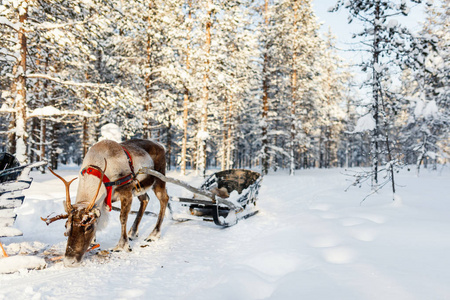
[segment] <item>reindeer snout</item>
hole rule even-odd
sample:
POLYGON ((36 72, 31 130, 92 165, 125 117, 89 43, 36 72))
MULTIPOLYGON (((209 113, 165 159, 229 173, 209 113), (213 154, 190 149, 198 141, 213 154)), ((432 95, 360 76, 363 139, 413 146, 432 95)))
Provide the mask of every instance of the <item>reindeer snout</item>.
POLYGON ((67 267, 76 267, 80 265, 81 260, 79 261, 74 257, 69 257, 65 256, 64 259, 64 266, 67 267))

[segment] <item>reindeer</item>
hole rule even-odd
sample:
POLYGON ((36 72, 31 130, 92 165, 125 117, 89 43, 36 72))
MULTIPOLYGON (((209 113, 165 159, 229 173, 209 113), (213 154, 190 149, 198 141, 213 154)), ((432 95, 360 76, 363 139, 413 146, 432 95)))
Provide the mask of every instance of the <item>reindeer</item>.
POLYGON ((69 191, 69 186, 77 177, 68 182, 50 169, 53 174, 64 182, 66 190, 65 213, 49 219, 41 219, 48 224, 60 219, 67 219, 65 234, 68 238, 64 259, 64 266, 77 266, 95 239, 96 230, 104 226, 107 214, 111 209, 111 203, 120 200, 121 204, 120 218, 121 226, 121 233, 119 241, 113 251, 131 251, 128 241, 129 236, 132 240, 138 236, 138 227, 149 200, 146 190, 151 187, 160 202, 160 210, 155 227, 145 241, 150 242, 159 239, 161 228, 169 198, 166 189, 166 183, 159 178, 134 171, 143 168, 148 168, 164 174, 166 166, 164 147, 160 144, 149 140, 134 139, 119 143, 109 140, 100 141, 91 147, 84 158, 81 168, 81 174, 75 202, 72 206, 69 191), (129 232, 126 231, 126 225, 131 206, 133 195, 140 199, 140 207, 135 220, 129 232))

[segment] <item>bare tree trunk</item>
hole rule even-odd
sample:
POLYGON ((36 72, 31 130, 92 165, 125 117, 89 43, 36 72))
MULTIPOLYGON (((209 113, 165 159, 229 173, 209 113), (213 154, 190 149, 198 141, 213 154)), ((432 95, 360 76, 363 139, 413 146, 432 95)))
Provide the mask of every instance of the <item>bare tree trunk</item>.
MULTIPOLYGON (((319 142, 318 146, 319 154, 319 163, 318 161, 319 168, 323 168, 324 163, 323 146, 323 130, 323 126, 320 126, 319 142)), ((317 163, 316 164, 317 166, 317 163)))
MULTIPOLYGON (((83 158, 84 158, 89 149, 90 145, 90 133, 92 133, 92 129, 91 131, 89 127, 90 120, 86 117, 83 117, 82 124, 82 150, 83 158)), ((84 110, 87 111, 89 110, 88 106, 89 100, 89 92, 87 88, 85 88, 84 91, 84 100, 85 104, 84 106, 84 110)), ((85 72, 85 78, 88 83, 90 79, 88 72, 85 72)))
POLYGON ((183 136, 182 140, 181 159, 181 163, 180 161, 181 168, 181 172, 184 176, 186 173, 186 166, 187 152, 188 122, 188 105, 189 101, 188 96, 188 91, 186 88, 185 92, 183 104, 183 136))
MULTIPOLYGON (((40 160, 45 160, 46 156, 46 120, 42 118, 40 121, 40 160)), ((43 174, 45 173, 45 169, 46 168, 42 167, 40 169, 43 174)))
POLYGON ((50 166, 53 170, 58 168, 58 152, 57 150, 59 145, 58 140, 57 129, 57 124, 53 122, 51 127, 50 130, 51 143, 50 162, 50 166))
POLYGON ((228 96, 225 104, 224 105, 223 123, 222 134, 222 146, 221 169, 223 170, 232 168, 232 163, 233 159, 232 155, 233 133, 232 115, 233 109, 233 100, 232 96, 228 96))
MULTIPOLYGON (((332 163, 331 142, 331 130, 330 126, 325 126, 325 168, 330 168, 332 163)), ((328 116, 327 116, 328 118, 330 117, 328 116)))
POLYGON ((172 147, 171 148, 172 140, 171 129, 172 125, 171 120, 169 115, 169 120, 167 128, 167 142, 166 146, 167 166, 167 170, 169 170, 171 169, 171 165, 172 147))
MULTIPOLYGON (((393 194, 393 201, 395 201, 395 195, 396 191, 395 184, 395 176, 394 167, 396 162, 394 161, 391 148, 390 145, 389 135, 388 124, 387 118, 384 118, 384 122, 383 123, 385 131, 384 135, 386 147, 388 158, 389 171, 390 175, 391 186, 393 194)), ((380 91, 381 108, 385 111, 385 100, 383 96, 383 93, 380 91)))
MULTIPOLYGON (((41 123, 41 135, 40 139, 41 145, 40 149, 41 155, 40 159, 42 160, 46 159, 47 155, 47 151, 46 151, 48 147, 47 144, 47 121, 43 118, 42 117, 40 121, 41 123)), ((44 79, 43 84, 43 105, 47 105, 49 97, 48 94, 48 87, 49 83, 48 80, 44 79)), ((49 67, 49 55, 48 52, 45 58, 44 68, 45 69, 43 70, 48 71, 49 67)), ((41 165, 40 169, 43 174, 46 172, 46 167, 41 165)))
POLYGON ((422 151, 417 158, 416 165, 416 176, 419 177, 420 171, 420 166, 422 163, 424 159, 424 154, 426 153, 422 151))
POLYGON ((28 0, 24 0, 25 5, 22 6, 23 9, 19 10, 19 21, 22 25, 19 30, 18 35, 18 40, 20 47, 20 58, 18 62, 18 66, 15 70, 14 75, 16 96, 15 101, 15 107, 16 111, 15 116, 15 147, 16 157, 21 164, 27 163, 28 159, 27 154, 27 144, 26 137, 27 131, 26 124, 27 120, 26 109, 27 106, 26 101, 26 69, 27 65, 26 61, 27 57, 27 42, 24 25, 28 18, 27 10, 28 12, 28 0))
MULTIPOLYGON (((345 168, 348 168, 353 166, 353 160, 350 160, 350 152, 352 143, 351 134, 346 134, 347 137, 345 141, 345 168)), ((347 98, 346 105, 346 110, 347 120, 350 120, 350 100, 351 99, 347 98)))
POLYGON ((36 147, 38 151, 39 149, 39 145, 38 147, 40 136, 40 126, 39 119, 37 118, 32 118, 31 123, 31 139, 32 140, 28 139, 29 148, 28 155, 29 159, 29 163, 32 163, 39 160, 39 155, 34 151, 32 150, 36 147))
POLYGON ((228 117, 228 111, 227 104, 225 101, 224 105, 223 114, 223 118, 222 137, 222 146, 221 165, 221 170, 225 170, 227 166, 227 138, 228 140, 227 133, 227 123, 229 122, 228 117))
POLYGON ((233 111, 233 99, 231 95, 229 100, 228 115, 227 133, 226 146, 226 169, 230 169, 232 166, 233 157, 232 156, 232 148, 234 136, 233 135, 232 113, 233 111))
MULTIPOLYGON (((296 130, 296 115, 297 93, 297 68, 296 64, 297 56, 297 41, 293 40, 292 57, 292 65, 291 88, 291 124, 290 147, 290 175, 293 176, 295 175, 295 157, 294 153, 295 149, 295 142, 297 133, 296 130)), ((295 1, 293 4, 293 10, 294 14, 293 19, 293 24, 294 36, 296 36, 297 28, 297 6, 295 1)))
MULTIPOLYGON (((187 136, 188 128, 188 116, 189 94, 189 90, 186 86, 184 94, 183 109, 183 136, 182 140, 181 159, 181 172, 184 176, 186 173, 186 164, 187 146, 187 142, 188 134, 187 136)), ((190 32, 191 28, 189 26, 188 31, 188 35, 187 39, 188 41, 188 45, 186 51, 186 71, 189 72, 190 68, 190 48, 189 44, 190 40, 190 32)), ((191 9, 191 0, 188 0, 188 10, 189 8, 188 16, 189 24, 192 18, 191 9)))
MULTIPOLYGON (((293 41, 292 65, 291 94, 291 134, 290 139, 291 137, 290 146, 290 174, 291 176, 295 175, 295 159, 294 152, 296 133, 296 124, 295 126, 296 119, 295 114, 296 102, 297 76, 296 61, 297 49, 296 45, 296 41, 293 41)), ((294 25, 293 23, 294 37, 297 30, 296 26, 297 22, 297 8, 296 3, 293 4, 294 16, 294 25)))
MULTIPOLYGON (((268 142, 268 91, 269 87, 268 60, 268 54, 267 56, 268 48, 268 43, 266 40, 263 67, 263 95, 262 119, 263 123, 262 130, 262 150, 263 154, 262 159, 262 172, 264 176, 268 173, 269 165, 268 142)), ((268 4, 269 0, 265 0, 264 13, 264 19, 266 28, 267 30, 269 25, 268 12, 268 4)))
POLYGON ((375 67, 378 64, 379 60, 380 51, 379 47, 380 39, 379 35, 380 13, 380 2, 376 0, 375 7, 374 29, 373 52, 373 102, 372 106, 373 110, 373 117, 375 121, 375 127, 372 134, 372 176, 372 189, 376 190, 378 185, 378 175, 379 153, 379 113, 379 94, 381 86, 380 85, 378 73, 375 67))
POLYGON ((208 112, 207 105, 209 97, 209 85, 210 59, 209 61, 211 46, 211 37, 212 15, 212 0, 208 0, 208 17, 206 21, 206 32, 205 51, 206 55, 205 70, 203 77, 203 91, 201 103, 201 108, 200 133, 198 138, 199 140, 199 152, 198 171, 202 173, 205 177, 207 158, 206 148, 207 134, 208 136, 207 122, 208 112))
POLYGON ((144 75, 145 89, 144 110, 145 114, 144 113, 143 130, 143 139, 149 139, 152 137, 151 130, 151 124, 150 113, 152 109, 151 94, 151 87, 153 78, 152 70, 154 66, 152 58, 152 37, 150 33, 152 24, 151 13, 153 9, 153 1, 150 1, 149 6, 149 13, 147 17, 147 23, 148 27, 147 34, 147 46, 146 50, 147 58, 147 70, 144 75))

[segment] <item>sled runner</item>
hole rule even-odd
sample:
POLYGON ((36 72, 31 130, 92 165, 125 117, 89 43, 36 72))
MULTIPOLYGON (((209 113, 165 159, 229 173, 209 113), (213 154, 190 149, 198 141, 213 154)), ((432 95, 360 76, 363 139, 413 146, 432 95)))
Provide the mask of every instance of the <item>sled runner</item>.
MULTIPOLYGON (((0 237, 9 237, 22 235, 22 232, 18 229, 12 227, 17 216, 13 210, 21 205, 25 197, 22 193, 22 190, 29 188, 33 179, 29 177, 30 168, 42 166, 48 163, 45 161, 37 162, 25 165, 21 165, 14 156, 8 153, 0 153, 0 237)), ((7 256, 2 247, 0 255, 7 256)))
POLYGON ((259 173, 244 169, 231 169, 212 174, 201 186, 199 189, 193 188, 189 189, 193 192, 192 198, 171 197, 169 203, 169 208, 173 219, 178 221, 193 220, 200 220, 213 222, 217 225, 226 227, 235 225, 239 220, 255 215, 258 211, 256 207, 256 203, 259 189, 262 178, 259 173))

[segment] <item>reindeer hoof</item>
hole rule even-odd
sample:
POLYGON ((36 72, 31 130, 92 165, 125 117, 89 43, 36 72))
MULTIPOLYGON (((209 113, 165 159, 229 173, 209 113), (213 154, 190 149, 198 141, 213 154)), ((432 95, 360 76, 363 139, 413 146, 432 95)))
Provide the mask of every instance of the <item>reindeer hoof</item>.
POLYGON ((145 242, 154 242, 158 240, 159 240, 159 239, 161 235, 161 233, 157 231, 153 231, 145 240, 145 242))
POLYGON ((157 242, 155 241, 159 240, 160 237, 158 236, 150 236, 143 241, 148 242, 150 243, 151 242, 157 242))
POLYGON ((143 244, 140 245, 141 248, 144 248, 149 247, 151 243, 157 241, 154 239, 149 238, 145 239, 143 244))
POLYGON ((116 246, 116 247, 112 249, 112 252, 131 252, 132 250, 132 248, 128 245, 127 245, 123 247, 116 246))
POLYGON ((131 241, 138 237, 138 232, 132 232, 131 229, 128 233, 128 239, 131 241))

